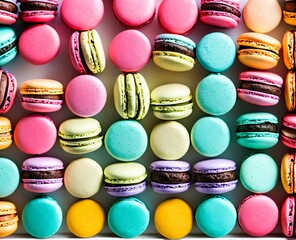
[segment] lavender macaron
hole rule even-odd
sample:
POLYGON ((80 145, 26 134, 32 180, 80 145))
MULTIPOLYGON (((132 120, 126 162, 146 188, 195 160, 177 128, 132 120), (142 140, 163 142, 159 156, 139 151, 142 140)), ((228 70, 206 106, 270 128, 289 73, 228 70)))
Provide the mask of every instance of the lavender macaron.
POLYGON ((238 182, 236 170, 236 164, 234 161, 226 159, 211 159, 209 160, 205 160, 197 162, 194 166, 195 177, 194 181, 195 189, 199 192, 209 194, 220 194, 228 192, 236 188, 238 182))
POLYGON ((190 165, 188 162, 182 161, 175 161, 162 160, 158 161, 151 162, 150 168, 152 172, 150 176, 151 182, 151 186, 154 191, 159 193, 170 194, 184 192, 189 189, 191 182, 190 165))

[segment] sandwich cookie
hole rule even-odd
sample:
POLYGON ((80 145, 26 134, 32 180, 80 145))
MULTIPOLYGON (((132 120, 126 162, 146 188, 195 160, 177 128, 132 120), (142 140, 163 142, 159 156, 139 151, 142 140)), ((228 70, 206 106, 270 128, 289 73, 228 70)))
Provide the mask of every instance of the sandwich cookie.
POLYGON ((18 18, 18 8, 16 2, 16 0, 1 0, 0 3, 0 23, 4 25, 11 25, 17 22, 18 18))
POLYGON ((287 153, 282 157, 280 170, 281 174, 281 179, 282 185, 287 194, 291 194, 296 193, 296 189, 295 166, 295 152, 293 151, 291 151, 287 153))
POLYGON ((295 94, 296 90, 296 86, 295 82, 296 76, 295 70, 289 70, 286 75, 284 82, 284 98, 286 107, 288 111, 294 111, 296 108, 296 96, 295 94))
POLYGON ((1 116, 0 117, 0 150, 2 150, 7 148, 12 145, 13 139, 12 128, 10 120, 8 118, 1 116))
POLYGON ((292 195, 288 195, 284 200, 282 203, 280 213, 280 220, 281 230, 283 234, 287 237, 294 237, 295 235, 295 205, 296 207, 295 197, 292 195))
POLYGON ((289 113, 284 116, 282 120, 282 125, 280 129, 280 138, 282 143, 286 146, 290 148, 296 149, 296 134, 295 136, 296 130, 296 114, 292 113, 289 113))
POLYGON ((1 26, 0 33, 0 66, 2 66, 8 63, 14 59, 17 55, 19 51, 18 50, 17 40, 17 36, 13 28, 12 28, 8 26, 1 26))
POLYGON ((19 184, 20 178, 20 174, 17 165, 11 160, 10 159, 1 157, 0 160, 0 198, 8 197, 9 196, 15 192, 19 184))
POLYGON ((283 14, 283 18, 284 22, 290 25, 295 26, 296 26, 296 2, 294 1, 285 1, 284 5, 283 14))
POLYGON ((6 237, 12 234, 17 230, 18 226, 18 215, 16 207, 14 203, 6 201, 0 201, 0 237, 6 237))
POLYGON ((0 113, 7 113, 12 107, 14 103, 16 97, 17 91, 17 82, 15 76, 7 71, 7 70, 0 68, 0 113))

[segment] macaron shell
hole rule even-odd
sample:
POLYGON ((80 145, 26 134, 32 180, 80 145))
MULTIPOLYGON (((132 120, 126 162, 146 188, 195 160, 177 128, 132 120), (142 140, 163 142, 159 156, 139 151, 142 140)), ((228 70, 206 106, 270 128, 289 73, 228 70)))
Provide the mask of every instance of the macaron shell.
POLYGON ((28 23, 46 23, 51 21, 55 19, 58 13, 57 11, 41 10, 35 10, 31 11, 23 11, 19 12, 19 17, 21 21, 28 23))
POLYGON ((0 137, 0 150, 5 149, 11 146, 11 145, 13 141, 12 128, 10 120, 8 118, 0 116, 0 132, 2 135, 2 137, 0 137))
POLYGON ((11 25, 17 22, 18 18, 18 15, 7 11, 1 10, 0 11, 0 23, 4 25, 11 25))
POLYGON ((295 163, 294 165, 295 158, 295 154, 294 152, 290 152, 283 155, 281 162, 281 166, 280 170, 281 174, 281 179, 282 185, 287 194, 293 194, 295 189, 294 175, 295 163))
POLYGON ((283 50, 282 48, 283 54, 283 60, 284 64, 288 69, 292 69, 295 67, 294 50, 294 39, 295 33, 293 29, 289 30, 287 30, 284 34, 282 40, 282 44, 283 50))
POLYGON ((296 89, 295 82, 296 78, 295 77, 295 71, 291 70, 286 74, 286 75, 284 83, 284 93, 285 105, 288 111, 292 111, 295 110, 296 105, 295 96, 296 89))
MULTIPOLYGON (((0 43, 3 47, 1 49, 4 47, 6 47, 10 44, 17 41, 17 37, 14 29, 8 26, 2 26, 0 30, 0 43)), ((17 45, 10 50, 0 55, 0 65, 2 66, 8 63, 14 59, 17 55, 18 54, 18 50, 17 45)))
POLYGON ((14 204, 14 203, 6 201, 0 201, 0 216, 3 217, 7 216, 8 215, 14 215, 13 217, 7 220, 4 220, 2 223, 1 221, 1 226, 0 237, 6 237, 14 233, 18 228, 18 215, 16 207, 14 204))
POLYGON ((104 187, 107 193, 110 195, 117 197, 130 197, 141 193, 145 191, 147 185, 145 180, 142 182, 137 184, 125 185, 117 185, 119 186, 113 185, 105 185, 104 187))
POLYGON ((16 79, 14 75, 10 73, 5 70, 0 69, 0 71, 1 75, 4 74, 8 75, 7 76, 7 84, 8 84, 6 92, 6 98, 5 98, 1 108, 0 111, 1 114, 7 113, 12 107, 14 103, 17 93, 17 83, 16 79), (1 70, 2 71, 4 72, 1 73, 1 70))
POLYGON ((295 200, 294 196, 288 195, 283 202, 281 207, 280 218, 281 230, 283 234, 287 237, 292 237, 294 234, 294 227, 295 209, 295 200))
POLYGON ((15 192, 19 184, 20 176, 18 168, 16 164, 11 160, 7 158, 0 158, 0 197, 2 198, 10 196, 11 194, 15 192))
POLYGON ((200 21, 208 25, 224 28, 236 28, 240 22, 240 18, 230 13, 210 10, 202 10, 204 11, 200 11, 200 18, 199 16, 200 21))
POLYGON ((81 54, 80 43, 80 33, 77 31, 76 31, 70 36, 68 49, 71 62, 73 66, 79 73, 83 74, 87 73, 86 66, 84 66, 82 59, 83 55, 81 54))

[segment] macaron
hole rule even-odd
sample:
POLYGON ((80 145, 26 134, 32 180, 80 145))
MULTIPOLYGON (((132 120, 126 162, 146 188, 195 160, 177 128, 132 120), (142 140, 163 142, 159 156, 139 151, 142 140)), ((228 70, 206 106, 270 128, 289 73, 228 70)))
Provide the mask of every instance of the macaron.
POLYGON ((110 156, 120 161, 126 161, 124 162, 134 161, 140 158, 145 152, 147 148, 148 144, 148 137, 145 128, 138 121, 129 119, 127 120, 119 120, 113 123, 107 130, 105 136, 104 144, 106 149, 110 156))
POLYGON ((80 0, 63 0, 60 9, 60 13, 62 21, 69 27, 74 30, 83 31, 94 29, 100 23, 103 18, 104 14, 104 4, 102 0, 89 0, 85 2, 80 0))
POLYGON ((16 1, 10 0, 3 0, 2 2, 1 0, 0 18, 0 23, 4 25, 11 25, 17 22, 18 18, 18 8, 16 4, 16 1))
POLYGON ((199 17, 200 22, 211 26, 223 28, 236 28, 240 22, 241 13, 240 10, 240 1, 238 0, 227 1, 219 0, 201 0, 200 4, 201 4, 200 8, 199 17))
POLYGON ((165 238, 170 239, 180 239, 187 236, 191 231, 193 227, 193 223, 194 215, 192 208, 188 202, 180 198, 170 198, 163 201, 156 205, 156 208, 154 214, 154 224, 156 229, 159 234, 165 238))
POLYGON ((292 113, 287 113, 289 114, 284 115, 282 120, 282 124, 280 130, 280 139, 283 144, 288 147, 294 149, 296 148, 296 138, 295 134, 296 124, 296 114, 292 113))
POLYGON ((11 202, 7 201, 0 201, 0 219, 1 217, 0 224, 0 237, 6 237, 14 233, 18 228, 18 213, 15 204, 11 202))
POLYGON ((114 37, 111 41, 109 47, 109 56, 113 65, 121 71, 125 73, 133 73, 138 71, 145 67, 149 63, 152 48, 149 40, 146 35, 138 30, 133 29, 129 29, 120 32, 116 35, 114 37))
POLYGON ((296 188, 295 181, 296 183, 296 178, 294 178, 295 160, 295 152, 293 151, 291 151, 285 154, 284 154, 281 160, 280 170, 281 178, 281 182, 283 187, 287 194, 292 194, 296 192, 296 188))
POLYGON ((22 83, 20 87, 20 94, 22 95, 21 100, 21 104, 23 108, 29 111, 34 112, 56 112, 62 108, 63 100, 63 92, 64 94, 63 86, 60 82, 55 80, 49 79, 30 79, 32 80, 27 80, 22 83))
POLYGON ((102 146, 103 142, 103 136, 101 135, 102 129, 101 125, 99 121, 93 118, 80 118, 71 118, 63 121, 60 125, 58 129, 59 142, 63 150, 69 153, 74 154, 83 154, 92 152, 98 150, 102 146))
POLYGON ((194 67, 195 63, 196 53, 195 55, 196 45, 190 38, 177 34, 172 34, 166 33, 168 34, 160 34, 155 37, 154 42, 154 48, 152 52, 152 59, 155 64, 161 68, 169 71, 180 72, 189 71, 194 67))
POLYGON ((0 150, 2 150, 7 148, 12 145, 13 140, 13 136, 11 123, 10 119, 6 118, 7 117, 0 116, 0 150))
POLYGON ((36 1, 28 0, 18 0, 19 3, 20 1, 20 9, 19 16, 20 20, 24 22, 37 23, 46 23, 53 20, 58 14, 58 7, 59 3, 58 0, 41 0, 36 1))
POLYGON ((39 193, 47 193, 55 191, 62 187, 63 185, 64 166, 62 161, 56 158, 52 157, 34 157, 26 159, 22 164, 21 179, 22 186, 28 191, 39 193))
POLYGON ((167 84, 160 85, 154 88, 151 92, 151 103, 153 114, 158 118, 164 120, 176 120, 185 118, 189 116, 192 112, 193 104, 192 99, 192 95, 191 91, 189 87, 183 84, 177 83, 169 83, 167 84))
POLYGON ((1 88, 0 95, 0 113, 7 113, 12 107, 14 103, 16 97, 17 91, 17 82, 15 76, 6 70, 2 68, 0 68, 0 90, 1 88))
POLYGON ((114 196, 119 197, 124 197, 131 196, 142 193, 146 188, 146 180, 147 174, 145 166, 139 163, 135 162, 124 162, 120 163, 114 163, 109 165, 105 167, 104 172, 104 187, 107 193, 114 196))
POLYGON ((277 74, 272 72, 255 70, 256 71, 244 71, 239 74, 240 85, 237 89, 238 98, 248 103, 260 106, 273 106, 279 103, 281 93, 281 89, 284 81, 282 77, 277 74))
POLYGON ((295 39, 296 31, 293 29, 288 29, 284 34, 282 40, 282 53, 284 65, 285 65, 287 69, 292 70, 294 69, 296 65, 296 60, 295 62, 296 56, 294 52, 295 50, 295 39))
POLYGON ((233 64, 236 58, 236 47, 235 43, 230 36, 222 32, 212 32, 203 36, 197 44, 196 50, 196 54, 197 60, 201 66, 207 70, 207 71, 212 72, 218 73, 219 72, 223 72, 230 68, 233 64))
POLYGON ((243 159, 240 167, 239 178, 242 184, 248 191, 259 194, 260 193, 265 193, 269 192, 274 189, 278 181, 278 169, 276 161, 270 156, 264 153, 253 153, 243 159))
POLYGON ((148 112, 150 105, 150 92, 149 87, 143 75, 139 73, 129 73, 125 74, 121 73, 123 74, 118 75, 115 81, 113 90, 114 102, 115 108, 120 116, 124 119, 134 119, 139 120, 144 118, 148 112))
POLYGON ((7 158, 1 157, 0 160, 0 198, 4 198, 9 196, 15 192, 19 184, 20 178, 18 167, 13 160, 7 158))
POLYGON ((119 237, 124 238, 134 238, 144 233, 148 226, 150 221, 150 212, 145 203, 138 198, 130 197, 125 198, 119 198, 114 201, 109 209, 107 219, 109 227, 113 233, 119 237))
POLYGON ((69 43, 69 49, 68 49, 71 62, 74 68, 81 74, 89 72, 94 73, 99 73, 104 71, 106 64, 105 54, 103 45, 99 34, 96 29, 90 29, 92 30, 87 30, 79 32, 80 31, 76 31, 70 36, 69 43))
POLYGON ((159 158, 163 160, 178 160, 185 156, 189 149, 190 145, 190 137, 188 131, 184 125, 179 122, 175 121, 162 121, 153 126, 150 135, 150 145, 151 149, 155 155, 159 158))
POLYGON ((191 180, 190 165, 187 161, 174 161, 162 160, 164 161, 158 160, 160 161, 155 161, 150 164, 150 168, 152 171, 150 175, 151 184, 152 190, 159 193, 168 194, 172 194, 184 192, 188 190, 191 184, 191 180))
POLYGON ((160 3, 158 10, 158 21, 160 25, 164 32, 184 35, 191 31, 197 22, 199 12, 197 4, 195 0, 165 0, 160 3))
POLYGON ((14 29, 8 26, 2 26, 0 29, 0 66, 2 66, 8 63, 14 59, 17 55, 18 53, 17 36, 14 29))
POLYGON ((266 33, 270 32, 276 28, 280 23, 282 18, 282 10, 280 5, 278 1, 276 0, 263 0, 259 1, 253 0, 249 0, 245 5, 242 13, 243 19, 245 24, 251 31, 261 33, 266 33), (264 11, 254 11, 254 9, 264 9, 264 11))
POLYGON ((123 1, 119 0, 115 0, 112 4, 112 9, 116 19, 124 25, 129 27, 138 28, 142 27, 151 22, 155 15, 156 11, 156 1, 154 0, 144 0, 140 1, 134 0, 123 1), (141 11, 138 10, 141 9, 141 11))
POLYGON ((286 109, 289 111, 294 111, 296 108, 296 99, 295 95, 296 87, 295 83, 296 75, 295 70, 289 70, 287 73, 284 81, 283 92, 285 103, 286 109))
POLYGON ((209 196, 203 198, 196 208, 195 217, 196 224, 203 233, 210 237, 222 237, 226 236, 233 230, 236 225, 237 219, 237 212, 235 207, 231 201, 224 197, 219 195, 215 195, 209 196))
POLYGON ((269 35, 263 33, 253 32, 247 32, 243 33, 237 37, 237 43, 239 47, 237 53, 238 59, 241 63, 247 67, 260 70, 267 70, 276 67, 278 63, 280 58, 279 53, 281 49, 282 45, 280 41, 273 37, 269 35))
POLYGON ((66 216, 66 223, 68 228, 71 233, 78 237, 85 238, 93 237, 94 236, 101 232, 106 223, 106 214, 104 209, 102 205, 98 202, 94 200, 90 199, 85 199, 81 200, 78 200, 71 204, 67 211, 66 216))
POLYGON ((60 39, 59 35, 55 29, 51 26, 47 24, 34 24, 24 29, 20 35, 18 43, 18 48, 20 53, 24 60, 31 64, 36 65, 41 65, 46 64, 50 62, 55 59, 59 52, 60 48, 60 39))
POLYGON ((220 159, 215 159, 202 160, 194 164, 194 170, 195 174, 194 183, 195 189, 199 192, 207 194, 222 194, 233 190, 236 188, 238 181, 238 175, 236 171, 236 164, 234 161, 227 159, 220 159))
POLYGON ((283 16, 282 16, 285 23, 290 24, 288 25, 296 26, 296 5, 295 1, 285 1, 283 11, 283 16))
POLYGON ((243 231, 245 233, 250 236, 257 237, 262 237, 267 235, 272 232, 275 228, 278 222, 279 215, 279 211, 277 205, 272 198, 265 195, 259 194, 252 194, 243 199, 240 203, 237 210, 238 214, 238 224, 243 231))
POLYGON ((35 113, 24 116, 16 123, 14 130, 14 141, 17 147, 23 152, 29 154, 42 154, 47 152, 52 149, 55 143, 57 136, 57 130, 55 124, 52 119, 48 116, 35 113))
POLYGON ((278 120, 276 116, 270 113, 266 112, 249 112, 251 113, 246 113, 239 116, 236 120, 237 127, 236 128, 236 139, 238 144, 246 148, 255 149, 266 149, 270 148, 274 146, 278 143, 279 136, 278 129, 278 120))
POLYGON ((83 157, 84 158, 79 158, 72 161, 66 168, 64 174, 64 185, 69 194, 75 197, 80 198, 89 198, 96 194, 100 189, 103 183, 103 170, 99 163, 92 159, 83 157))
POLYGON ((231 79, 224 75, 220 74, 212 73, 202 79, 198 84, 195 91, 195 97, 197 104, 201 110, 210 115, 217 116, 223 115, 229 112, 234 106, 237 98, 237 94, 235 86, 231 79))
POLYGON ((32 236, 36 238, 47 238, 55 234, 60 228, 62 224, 63 216, 62 210, 58 202, 54 199, 46 195, 42 195, 35 198, 26 203, 23 209, 21 218, 23 226, 26 232, 32 236))
POLYGON ((92 117, 100 113, 104 108, 107 101, 107 92, 106 88, 104 84, 100 79, 95 76, 86 74, 82 74, 75 77, 69 81, 65 91, 65 97, 66 103, 70 111, 74 114, 81 117, 92 117))
POLYGON ((225 121, 220 118, 211 116, 206 116, 197 120, 194 124, 191 130, 190 135, 191 143, 195 150, 200 154, 207 157, 214 157, 219 155, 223 153, 228 147, 230 143, 230 131, 228 126, 225 121))
POLYGON ((287 237, 294 237, 295 235, 295 230, 294 226, 295 222, 295 197, 292 195, 288 195, 284 200, 282 203, 280 213, 280 220, 281 230, 283 234, 287 237))

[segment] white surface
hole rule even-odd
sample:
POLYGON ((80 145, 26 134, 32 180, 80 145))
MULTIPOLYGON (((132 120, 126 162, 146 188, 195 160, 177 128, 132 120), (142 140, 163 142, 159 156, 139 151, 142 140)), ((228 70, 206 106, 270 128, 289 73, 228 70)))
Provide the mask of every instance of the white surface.
MULTIPOLYGON (((70 80, 78 74, 72 66, 68 53, 68 41, 73 30, 64 25, 59 16, 49 24, 56 29, 61 39, 61 48, 57 57, 51 62, 45 65, 37 66, 28 63, 19 55, 11 62, 3 66, 16 76, 19 85, 25 80, 33 78, 50 78, 55 79, 63 83, 65 88, 70 80)), ((95 75, 105 83, 108 94, 108 99, 105 108, 95 118, 101 122, 104 134, 110 125, 115 121, 121 119, 117 113, 113 104, 113 85, 117 75, 121 72, 111 63, 108 53, 109 43, 116 34, 126 29, 113 17, 111 0, 104 0, 105 8, 105 14, 102 21, 96 28, 101 36, 107 59, 105 72, 95 75)), ((237 144, 235 138, 235 119, 242 113, 253 111, 267 111, 276 114, 280 120, 286 112, 283 97, 276 107, 257 107, 238 100, 235 107, 228 113, 220 117, 226 121, 231 131, 231 143, 227 150, 218 157, 234 159, 238 166, 246 155, 254 151, 245 149, 237 144)), ((199 81, 209 73, 197 63, 192 71, 181 73, 170 72, 155 66, 151 60, 148 65, 139 71, 146 79, 151 90, 160 84, 178 82, 185 84, 194 92, 199 81)), ((206 195, 196 192, 193 186, 185 193, 170 196, 154 193, 149 187, 137 197, 145 202, 151 211, 151 222, 145 234, 156 234, 156 230, 153 224, 153 215, 155 208, 161 201, 170 197, 180 197, 189 202, 194 212, 200 200, 206 195)), ((235 42, 238 35, 248 31, 242 20, 237 29, 220 29, 204 25, 199 22, 188 35, 196 43, 207 33, 214 31, 221 31, 232 37, 235 42)), ((25 191, 20 185, 16 192, 5 199, 14 202, 17 206, 20 217, 22 209, 29 200, 38 195, 25 191)), ((71 204, 78 199, 70 195, 64 187, 49 195, 54 198, 61 204, 64 215, 71 204)), ((20 168, 22 161, 31 156, 23 153, 14 144, 9 148, 0 152, 1 156, 11 158, 20 168)), ((57 141, 53 149, 43 155, 57 157, 61 159, 66 166, 73 160, 82 156, 73 155, 63 152, 57 141)), ((109 164, 116 161, 109 156, 103 146, 100 150, 84 155, 97 161, 103 168, 109 164)), ((20 94, 18 94, 13 108, 6 116, 10 118, 14 127, 21 117, 29 113, 20 107, 20 94)), ((224 195, 237 207, 240 201, 250 193, 240 184, 235 190, 224 195)), ((179 121, 190 131, 195 121, 206 114, 202 112, 194 101, 193 113, 187 118, 179 121)), ((153 21, 146 26, 140 29, 150 39, 151 45, 155 36, 162 32, 155 17, 153 21)), ((57 127, 64 120, 74 116, 65 105, 59 112, 47 114, 54 120, 57 127)), ((236 60, 233 66, 227 71, 223 73, 234 81, 234 85, 238 86, 238 74, 242 71, 247 69, 236 60)), ((279 142, 276 146, 263 152, 270 154, 276 161, 279 167, 282 155, 289 150, 279 142)), ((279 180, 276 188, 267 194, 275 200, 279 207, 286 195, 279 180)), ((93 198, 101 203, 107 211, 115 197, 108 196, 103 188, 93 198)), ((145 119, 140 121, 149 135, 153 126, 160 121, 152 115, 151 108, 145 119)), ((205 158, 197 153, 191 145, 188 153, 181 159, 188 161, 192 166, 197 161, 205 158)), ((281 41, 284 32, 292 27, 282 21, 279 27, 268 34, 281 41)), ((145 165, 148 171, 149 164, 157 158, 148 146, 147 151, 142 158, 137 161, 145 165)), ((107 225, 96 238, 105 239, 118 239, 112 233, 110 236, 110 230, 107 225)), ((191 236, 185 239, 201 239, 206 238, 194 224, 191 236)), ((70 234, 61 235, 68 232, 65 219, 58 235, 52 236, 55 238, 74 237, 70 234)), ((280 74, 284 78, 287 72, 281 60, 277 67, 270 71, 280 74)), ((236 226, 232 233, 243 234, 226 237, 244 239, 250 238, 236 226)), ((20 220, 20 225, 17 234, 9 238, 26 238, 30 236, 24 235, 24 230, 20 220)), ((19 35, 24 28, 28 26, 19 21, 14 27, 19 35)), ((269 239, 281 239, 280 229, 278 225, 273 233, 276 237, 269 239)), ((152 239, 151 235, 143 235, 138 239, 152 239)), ((242 0, 241 11, 247 0, 242 0)), ((160 235, 153 235, 153 237, 161 239, 160 235)), ((279 1, 282 7, 285 1, 279 1)), ((157 0, 157 7, 161 1, 157 0)))

